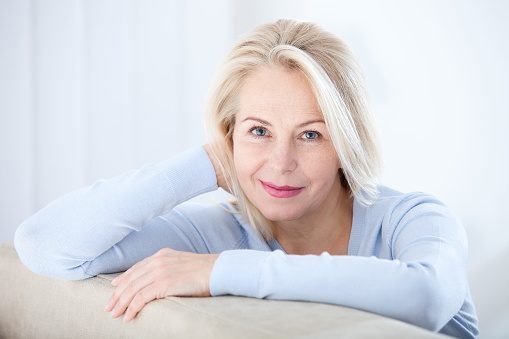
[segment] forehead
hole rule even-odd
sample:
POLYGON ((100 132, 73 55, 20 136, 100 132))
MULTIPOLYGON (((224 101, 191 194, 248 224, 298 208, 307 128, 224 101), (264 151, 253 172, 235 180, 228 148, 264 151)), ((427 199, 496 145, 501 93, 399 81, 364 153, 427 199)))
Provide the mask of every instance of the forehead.
POLYGON ((241 116, 255 114, 269 116, 273 118, 291 116, 295 118, 323 118, 311 87, 305 76, 299 70, 291 70, 280 67, 265 67, 255 71, 247 77, 240 91, 239 100, 239 109, 238 114, 241 116))

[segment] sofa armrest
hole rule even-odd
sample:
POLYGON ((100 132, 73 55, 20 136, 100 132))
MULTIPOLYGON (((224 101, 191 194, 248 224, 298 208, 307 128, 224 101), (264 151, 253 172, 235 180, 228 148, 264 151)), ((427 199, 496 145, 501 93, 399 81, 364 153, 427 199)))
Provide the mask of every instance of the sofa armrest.
POLYGON ((133 338, 302 338, 437 338, 446 337, 396 320, 349 308, 324 304, 304 302, 264 300, 230 296, 207 298, 181 298, 171 297, 154 301, 146 305, 134 320, 124 324, 122 318, 114 319, 103 309, 114 289, 110 281, 117 275, 103 275, 80 281, 68 281, 38 275, 31 272, 20 262, 12 243, 0 244, 0 338, 80 338, 84 337, 133 338))

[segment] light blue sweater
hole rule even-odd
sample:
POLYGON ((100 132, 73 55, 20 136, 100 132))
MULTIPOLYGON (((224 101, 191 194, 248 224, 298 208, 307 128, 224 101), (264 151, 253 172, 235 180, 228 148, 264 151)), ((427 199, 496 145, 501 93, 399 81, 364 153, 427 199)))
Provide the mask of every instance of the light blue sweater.
MULTIPOLYGON (((422 193, 403 194, 382 186, 377 201, 368 207, 354 201, 353 220, 347 256, 315 255, 287 255, 277 241, 266 242, 258 237, 250 225, 244 222, 239 214, 230 213, 214 204, 184 203, 187 199, 218 188, 213 167, 204 149, 198 146, 162 163, 151 164, 108 180, 102 180, 57 199, 24 222, 16 231, 15 246, 23 263, 34 272, 65 279, 84 279, 98 274, 122 271, 164 247, 199 253, 222 253, 213 268, 210 283, 211 295, 230 294, 260 298, 313 301, 349 306, 405 321, 435 331, 463 338, 471 338, 478 334, 476 313, 471 299, 466 275, 467 257, 467 240, 460 222, 442 203, 433 197, 422 193)), ((230 204, 223 203, 224 208, 234 210, 230 204)))

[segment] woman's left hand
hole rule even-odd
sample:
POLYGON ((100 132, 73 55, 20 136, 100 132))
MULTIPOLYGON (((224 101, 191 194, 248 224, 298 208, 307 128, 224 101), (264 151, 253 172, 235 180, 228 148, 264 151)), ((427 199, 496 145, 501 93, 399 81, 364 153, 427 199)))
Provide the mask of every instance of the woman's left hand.
POLYGON ((117 288, 106 305, 105 310, 112 313, 112 317, 116 318, 125 313, 124 322, 132 320, 141 309, 150 301, 168 296, 199 296, 203 297, 210 296, 209 282, 213 266, 220 254, 200 254, 177 251, 170 249, 162 249, 157 253, 139 262, 111 282, 117 288))

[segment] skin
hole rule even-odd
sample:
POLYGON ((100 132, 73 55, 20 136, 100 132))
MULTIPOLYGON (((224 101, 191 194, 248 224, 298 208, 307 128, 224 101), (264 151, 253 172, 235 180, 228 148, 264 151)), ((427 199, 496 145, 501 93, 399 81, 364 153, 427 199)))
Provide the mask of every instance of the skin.
MULTIPOLYGON (((320 254, 326 251, 332 255, 347 255, 353 211, 353 202, 345 188, 341 186, 338 171, 341 165, 332 146, 326 126, 309 84, 301 73, 280 68, 262 68, 249 76, 241 89, 239 110, 233 135, 235 166, 241 187, 252 203, 269 219, 273 221, 275 237, 288 254, 320 254), (285 195, 294 190, 300 192, 290 197, 275 197, 273 193, 285 195)), ((116 288, 105 309, 115 318, 125 313, 124 321, 129 322, 150 301, 168 296, 210 296, 209 284, 211 272, 219 254, 200 254, 164 249, 156 254, 141 261, 112 281, 116 288)), ((226 188, 223 177, 218 176, 218 186, 226 188)), ((213 163, 216 173, 220 173, 217 165, 213 163)), ((210 154, 209 146, 205 144, 204 149, 210 154)))

